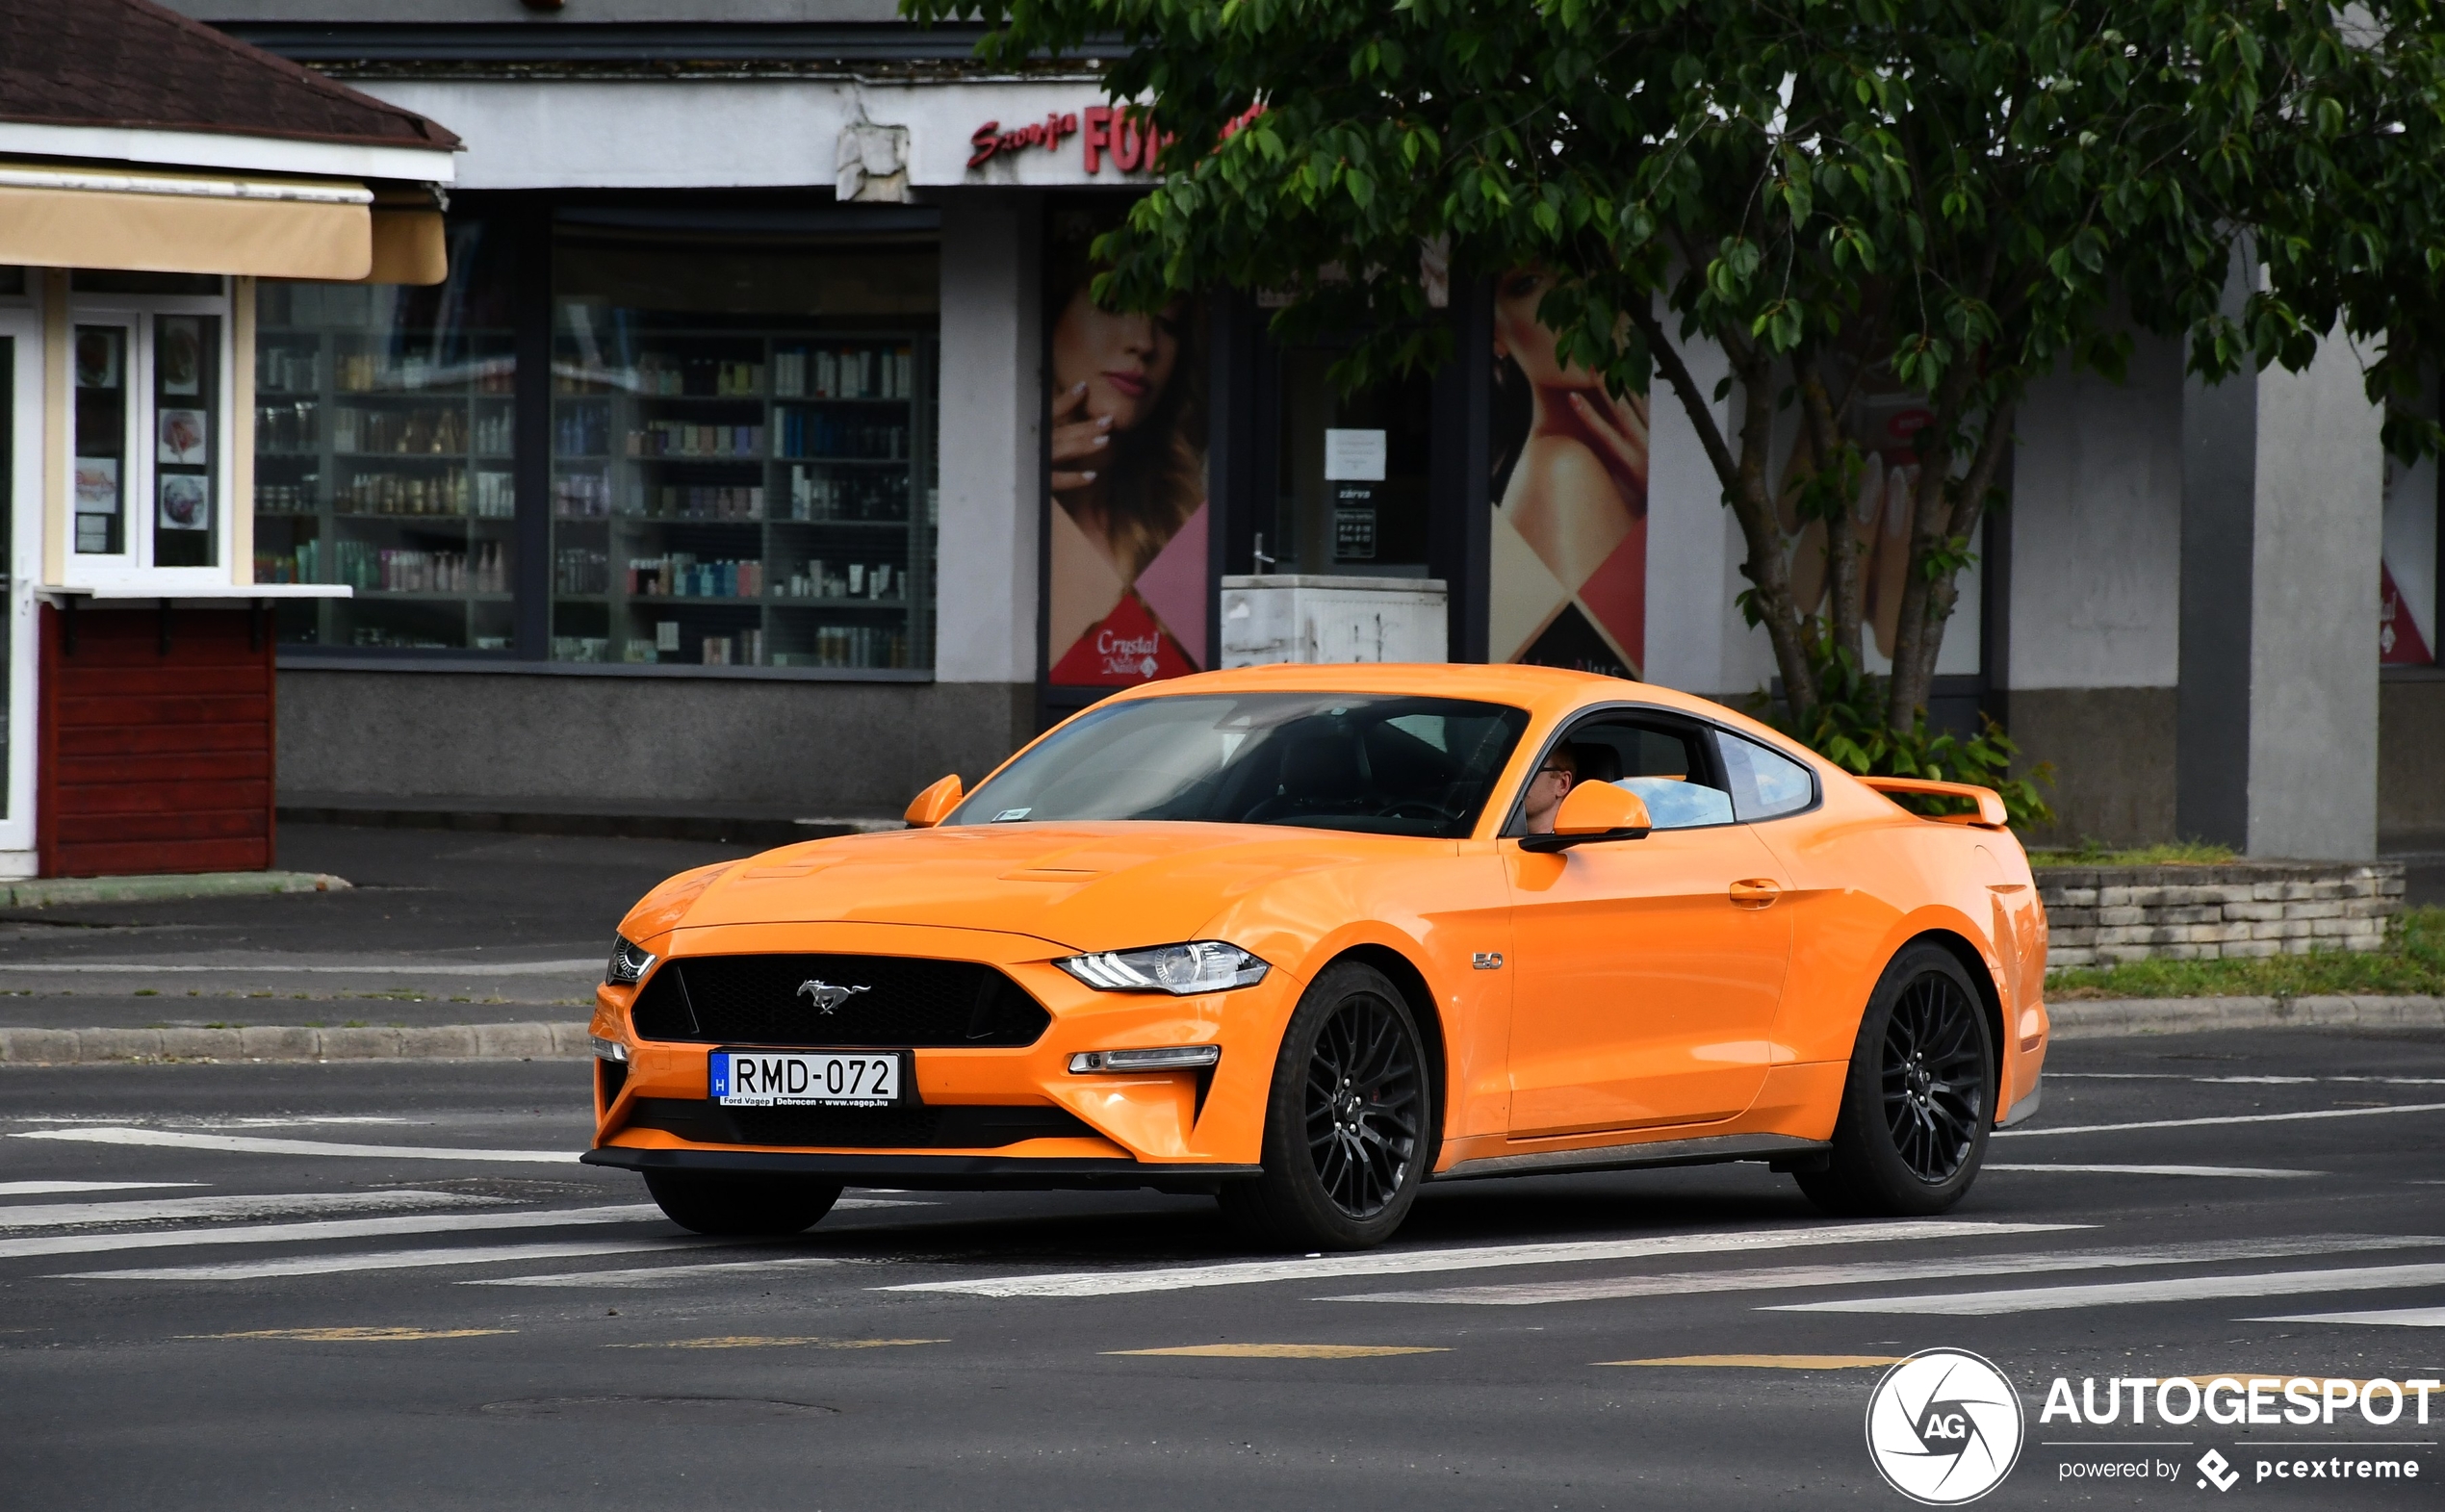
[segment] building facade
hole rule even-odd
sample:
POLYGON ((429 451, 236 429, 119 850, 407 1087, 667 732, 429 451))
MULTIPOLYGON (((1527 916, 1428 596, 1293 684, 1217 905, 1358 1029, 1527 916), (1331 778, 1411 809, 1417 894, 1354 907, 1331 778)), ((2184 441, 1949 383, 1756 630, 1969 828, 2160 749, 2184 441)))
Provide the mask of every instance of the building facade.
MULTIPOLYGON (((1146 135, 1104 98, 1094 58, 1003 75, 972 63, 973 32, 909 28, 875 0, 174 0, 188 13, 458 133, 446 283, 427 288, 299 281, 265 288, 258 303, 250 559, 256 582, 349 588, 278 611, 281 802, 298 807, 881 818, 943 771, 974 778, 1041 727, 1114 687, 1217 664, 1223 577, 1265 573, 1412 579, 1442 594, 1450 656, 1583 665, 1740 701, 1767 684, 1771 661, 1733 606, 1743 548, 1678 406, 1619 406, 1556 450, 1540 410, 1566 388, 1533 324, 1533 279, 1454 276, 1438 295, 1462 355, 1438 374, 1346 397, 1325 376, 1335 352, 1274 344, 1262 292, 1222 291, 1149 318, 1108 318, 1083 297, 1090 243, 1144 187, 1146 135)), ((2059 839, 2221 838, 2259 854, 2365 855, 2386 835, 2445 832, 2445 675, 2438 671, 2436 473, 2386 462, 2342 350, 2313 371, 2199 390, 2172 348, 2144 347, 2124 387, 2068 377, 2041 387, 2021 420, 2010 488, 1946 637, 1936 713, 1958 724, 1987 710, 2058 773, 2059 839)), ((1863 407, 1872 477, 1856 521, 1877 572, 1912 463, 1907 395, 1863 407)))

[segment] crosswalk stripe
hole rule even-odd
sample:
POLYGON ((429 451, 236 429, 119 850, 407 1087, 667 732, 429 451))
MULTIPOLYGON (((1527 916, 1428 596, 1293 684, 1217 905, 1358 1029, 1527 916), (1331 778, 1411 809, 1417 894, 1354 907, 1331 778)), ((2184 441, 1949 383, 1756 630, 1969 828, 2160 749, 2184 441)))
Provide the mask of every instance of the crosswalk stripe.
POLYGON ((0 1196, 26 1196, 105 1192, 172 1189, 201 1187, 210 1184, 195 1182, 133 1182, 112 1181, 28 1180, 0 1183, 0 1196))
POLYGON ((1774 1305, 1761 1310, 1946 1316, 1988 1316, 2098 1306, 2406 1288, 2445 1283, 2445 1265, 2428 1264, 2096 1284, 1905 1297, 1869 1297, 1774 1305))
POLYGON ((2160 1129, 2214 1126, 2445 1111, 2445 1103, 2319 1110, 2268 1114, 2226 1115, 2055 1127, 2023 1127, 1992 1131, 1993 1139, 2023 1138, 2160 1129))
POLYGON ((1377 1345, 1320 1344, 1223 1344, 1104 1351, 1107 1356, 1136 1356, 1260 1359, 1303 1359, 1337 1360, 1399 1356, 1450 1351, 1449 1346, 1377 1345))
POLYGON ((2180 1165, 2075 1164, 2011 1164, 1991 1162, 1982 1165, 1981 1171, 2092 1173, 2269 1179, 2295 1179, 2327 1175, 2322 1171, 2289 1168, 2180 1165))
POLYGON ((710 1242, 662 1238, 566 1242, 456 1248, 436 1247, 402 1250, 281 1257, 263 1260, 176 1267, 116 1269, 58 1274, 51 1279, 107 1280, 228 1281, 355 1272, 359 1270, 428 1268, 565 1259, 570 1257, 696 1247, 710 1242))
POLYGON ((1884 1261, 1454 1287, 1321 1297, 1316 1300, 1508 1306, 1880 1283, 1915 1280, 2183 1264, 2200 1264, 2445 1245, 2445 1236, 2341 1235, 2281 1240, 2213 1242, 2115 1249, 1997 1255, 1917 1261, 1884 1261))
POLYGON ((34 1204, 0 1207, 0 1229, 13 1229, 256 1217, 283 1214, 391 1211, 454 1206, 503 1206, 512 1199, 436 1192, 386 1191, 380 1192, 270 1194, 235 1194, 101 1202, 34 1204))
POLYGON ((686 1264, 656 1267, 471 1279, 456 1284, 474 1286, 528 1287, 574 1287, 643 1290, 677 1286, 700 1279, 717 1279, 726 1274, 746 1274, 832 1267, 844 1263, 833 1257, 796 1257, 784 1259, 686 1264))
POLYGON ((2252 1321, 2303 1323, 2345 1323, 2435 1328, 2445 1328, 2445 1307, 2417 1308, 2299 1315, 2243 1320, 2252 1321))
POLYGON ((123 1145, 283 1155, 425 1160, 495 1164, 576 1164, 581 1152, 571 1150, 515 1150, 363 1144, 257 1137, 202 1134, 121 1126, 99 1126, 23 1131, 11 1137, 123 1145))
POLYGON ((301 1243, 398 1235, 643 1221, 661 1217, 653 1204, 622 1204, 581 1209, 410 1215, 226 1227, 29 1237, 0 1240, 0 1260, 64 1254, 103 1253, 133 1249, 238 1244, 301 1243))
POLYGON ((1779 1230, 1657 1236, 1639 1239, 1411 1251, 1375 1251, 1286 1260, 1240 1262, 1132 1271, 1069 1272, 914 1283, 877 1288, 882 1291, 951 1293, 991 1297, 1116 1295, 1222 1286, 1642 1258, 1655 1255, 1737 1252, 1836 1244, 1973 1239, 2086 1228, 2089 1224, 1914 1220, 1779 1230))

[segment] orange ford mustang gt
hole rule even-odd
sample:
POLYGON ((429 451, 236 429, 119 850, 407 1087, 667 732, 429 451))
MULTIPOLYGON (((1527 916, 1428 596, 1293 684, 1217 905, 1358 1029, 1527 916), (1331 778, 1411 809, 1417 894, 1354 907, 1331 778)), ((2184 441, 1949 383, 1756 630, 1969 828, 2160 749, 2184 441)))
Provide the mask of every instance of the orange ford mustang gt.
POLYGON ((588 1163, 638 1170, 671 1218, 702 1233, 793 1233, 820 1219, 846 1184, 941 1188, 1142 1187, 1213 1192, 1256 1237, 1304 1248, 1368 1246, 1397 1229, 1424 1181, 1738 1160, 1770 1162, 1828 1210, 1923 1215, 1951 1206, 1976 1177, 1990 1129, 2034 1113, 2048 1028, 2042 996, 2046 930, 2026 859, 1987 789, 1851 776, 1756 722, 1698 698, 1614 679, 1526 666, 1277 666, 1191 677, 1114 696, 1053 729, 963 797, 955 777, 918 796, 907 831, 821 839, 671 878, 623 920, 594 1017, 598 1134, 588 1163), (1972 811, 1927 819, 1885 795, 1946 793, 1972 811))

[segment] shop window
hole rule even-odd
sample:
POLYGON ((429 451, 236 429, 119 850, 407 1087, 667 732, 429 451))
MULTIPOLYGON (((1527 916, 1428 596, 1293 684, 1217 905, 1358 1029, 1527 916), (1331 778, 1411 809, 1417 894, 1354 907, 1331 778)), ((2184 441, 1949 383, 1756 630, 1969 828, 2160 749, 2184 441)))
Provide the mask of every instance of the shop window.
POLYGON ((255 574, 257 581, 347 584, 351 598, 283 603, 280 637, 289 644, 509 652, 513 635, 515 366, 507 238, 484 219, 459 218, 450 225, 450 278, 430 288, 267 281, 260 287, 256 342, 255 574))
POLYGON ((1422 373, 1344 395, 1327 372, 1342 353, 1331 348, 1295 347, 1280 354, 1279 475, 1274 524, 1262 547, 1275 572, 1325 575, 1428 577, 1428 473, 1432 440, 1430 378, 1422 373))
POLYGON ((933 240, 667 234, 565 225, 555 244, 553 345, 551 657, 556 661, 918 670, 932 666, 936 512, 935 415, 939 259, 933 240))
MULTIPOLYGON (((81 299, 72 322, 72 550, 79 558, 118 558, 119 567, 203 568, 220 563, 223 324, 218 301, 132 299, 129 308, 113 308, 117 301, 81 299)), ((81 270, 75 287, 84 295, 182 295, 197 291, 139 281, 120 288, 81 270)))
POLYGON ((0 297, 23 297, 27 292, 28 283, 25 267, 13 265, 0 265, 0 297))

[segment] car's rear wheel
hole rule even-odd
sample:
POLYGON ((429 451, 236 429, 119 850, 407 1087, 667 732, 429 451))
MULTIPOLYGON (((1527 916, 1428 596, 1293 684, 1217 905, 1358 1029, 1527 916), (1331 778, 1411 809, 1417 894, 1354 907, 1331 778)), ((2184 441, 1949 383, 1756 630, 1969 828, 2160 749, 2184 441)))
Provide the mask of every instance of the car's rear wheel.
POLYGON ((1357 1249, 1380 1243, 1397 1230, 1414 1201, 1430 1149, 1431 1089, 1416 1023, 1402 994, 1383 974, 1359 962, 1343 962, 1320 975, 1302 997, 1286 1030, 1268 1098, 1261 1177, 1225 1187, 1221 1195, 1225 1210, 1248 1236, 1259 1243, 1303 1249, 1357 1249))
POLYGON ((841 1195, 842 1185, 794 1177, 711 1172, 651 1170, 643 1173, 649 1193, 670 1220, 698 1234, 724 1236, 786 1236, 804 1231, 823 1218, 841 1195))
POLYGON ((1793 1173, 1806 1195, 1828 1212, 1873 1216, 1922 1216, 1945 1211, 1966 1193, 1979 1170, 1995 1114, 1995 1064, 1986 1012, 1969 975, 1955 957, 1937 945, 1914 945, 1895 957, 1871 997, 1853 1054, 1832 1142, 1824 1168, 1793 1173))

